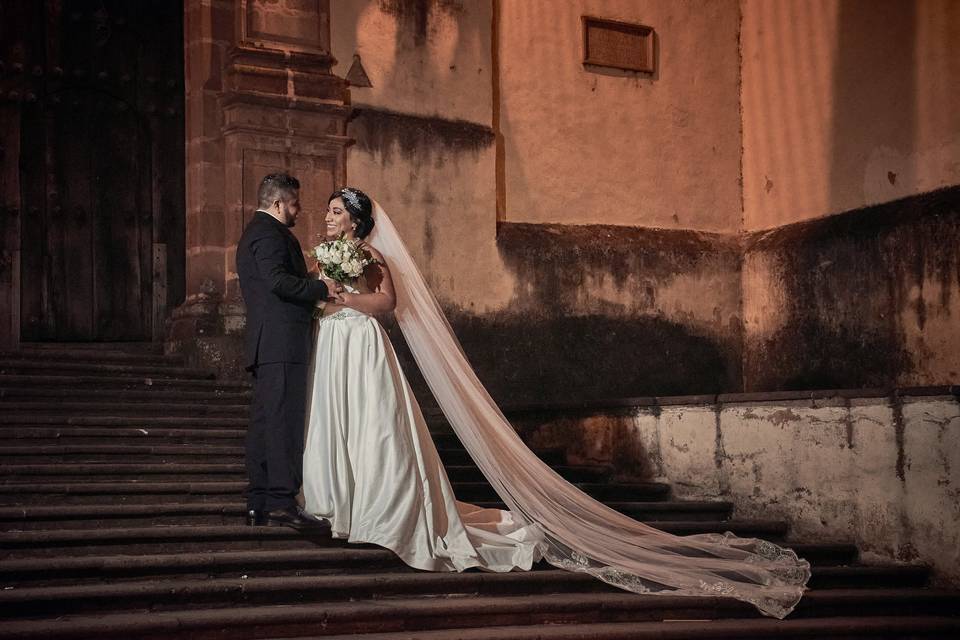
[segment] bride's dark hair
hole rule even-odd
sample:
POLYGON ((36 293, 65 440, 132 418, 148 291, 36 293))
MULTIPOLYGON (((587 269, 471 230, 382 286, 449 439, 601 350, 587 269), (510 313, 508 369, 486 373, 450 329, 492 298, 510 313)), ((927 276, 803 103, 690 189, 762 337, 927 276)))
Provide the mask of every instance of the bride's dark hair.
POLYGON ((358 238, 363 239, 373 230, 375 222, 372 216, 372 201, 365 193, 358 189, 351 187, 345 187, 334 192, 328 199, 328 204, 339 197, 356 225, 355 233, 358 238))

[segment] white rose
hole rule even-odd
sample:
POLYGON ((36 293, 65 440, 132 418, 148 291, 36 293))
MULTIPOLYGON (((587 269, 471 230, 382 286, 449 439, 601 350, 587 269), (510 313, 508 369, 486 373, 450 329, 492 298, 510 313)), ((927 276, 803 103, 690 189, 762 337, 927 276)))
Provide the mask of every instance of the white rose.
POLYGON ((361 262, 356 259, 352 259, 350 262, 351 271, 351 275, 355 277, 360 275, 363 270, 363 266, 361 262))

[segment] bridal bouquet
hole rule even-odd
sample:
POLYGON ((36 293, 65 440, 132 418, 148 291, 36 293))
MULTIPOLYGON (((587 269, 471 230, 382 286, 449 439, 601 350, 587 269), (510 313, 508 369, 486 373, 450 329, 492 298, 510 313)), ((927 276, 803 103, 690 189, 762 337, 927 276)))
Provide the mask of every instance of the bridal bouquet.
POLYGON ((366 267, 377 262, 368 252, 360 248, 356 241, 346 239, 342 236, 335 240, 322 243, 314 248, 314 254, 322 272, 327 277, 343 284, 360 276, 366 267))

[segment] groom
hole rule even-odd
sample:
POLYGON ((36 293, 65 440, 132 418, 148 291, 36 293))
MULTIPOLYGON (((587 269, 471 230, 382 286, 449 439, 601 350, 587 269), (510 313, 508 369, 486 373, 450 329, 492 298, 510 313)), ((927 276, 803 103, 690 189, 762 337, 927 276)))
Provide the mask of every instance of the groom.
POLYGON ((247 312, 245 348, 245 366, 253 375, 253 400, 246 442, 246 465, 249 483, 246 493, 249 525, 287 526, 318 531, 330 525, 325 520, 313 518, 298 509, 296 499, 302 480, 302 462, 307 384, 307 371, 311 350, 309 333, 315 303, 341 291, 335 281, 309 277, 300 244, 290 230, 300 212, 298 179, 278 172, 264 177, 258 191, 259 208, 244 230, 237 246, 236 261, 240 286, 247 312))

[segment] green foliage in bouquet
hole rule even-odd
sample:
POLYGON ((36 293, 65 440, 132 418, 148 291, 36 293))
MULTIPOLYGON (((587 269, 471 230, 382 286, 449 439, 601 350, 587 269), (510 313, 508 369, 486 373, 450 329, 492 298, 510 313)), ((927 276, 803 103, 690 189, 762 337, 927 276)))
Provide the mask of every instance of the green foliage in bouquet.
POLYGON ((343 284, 355 279, 362 275, 366 267, 376 263, 370 253, 360 248, 357 241, 347 239, 342 235, 335 240, 319 244, 314 249, 314 255, 319 264, 323 274, 327 277, 343 284))

